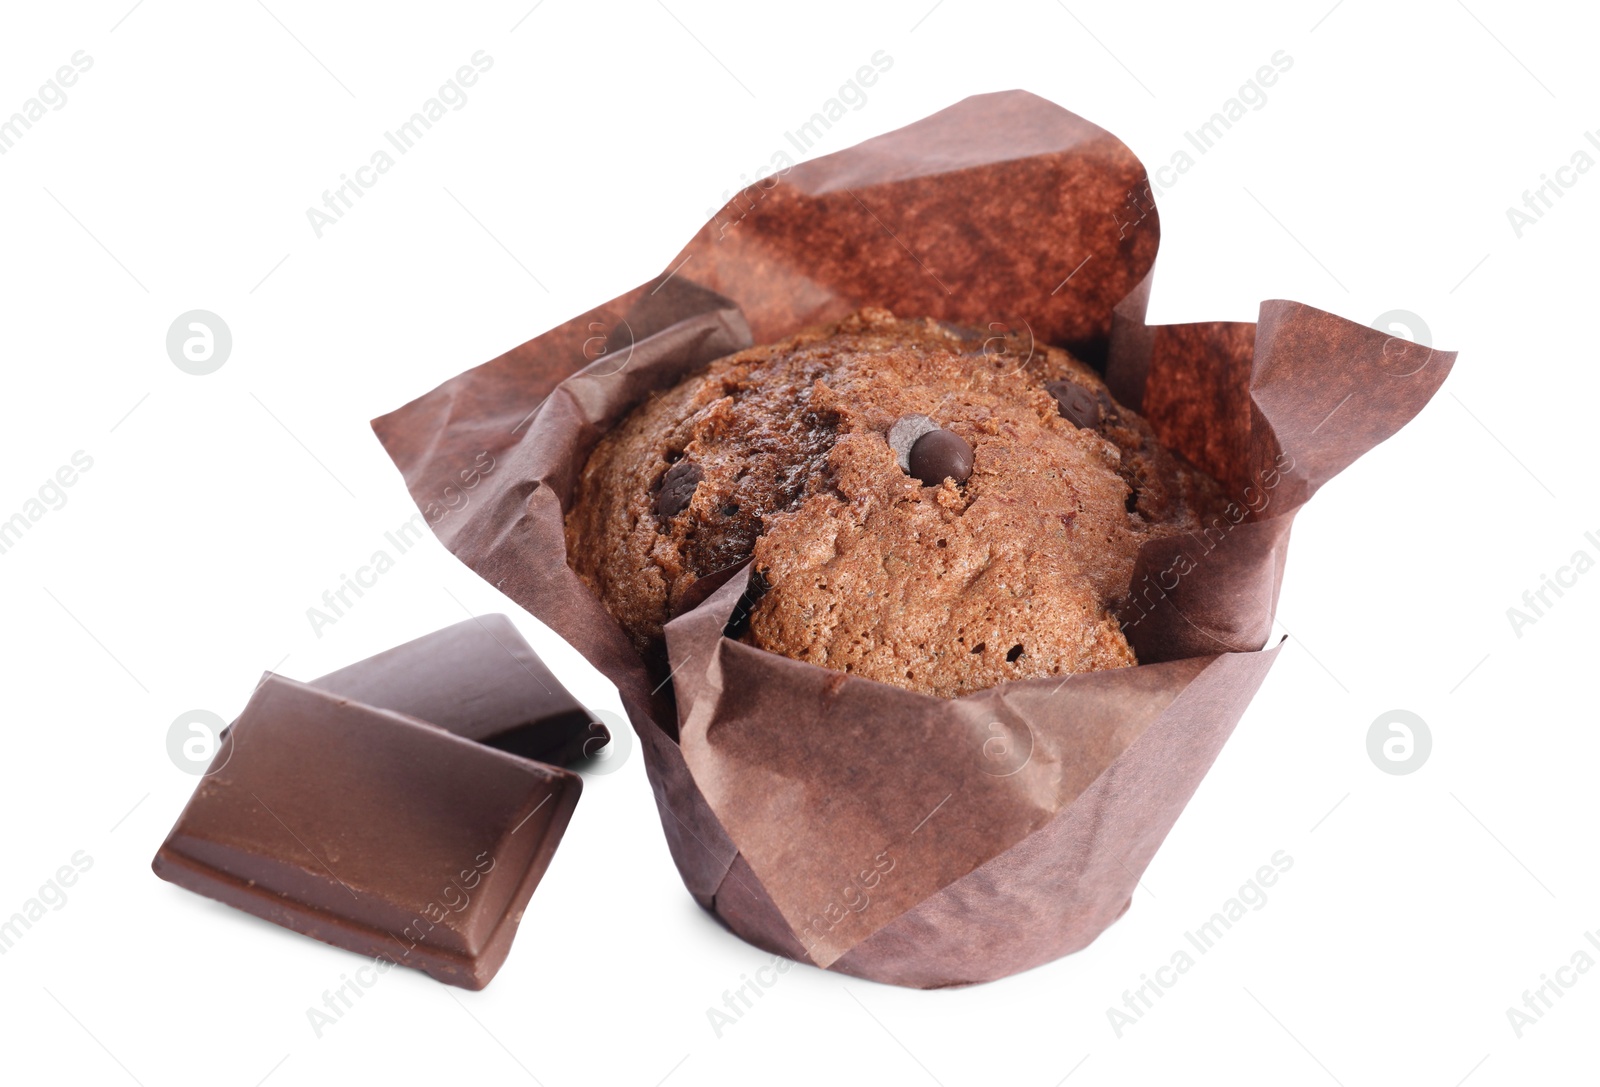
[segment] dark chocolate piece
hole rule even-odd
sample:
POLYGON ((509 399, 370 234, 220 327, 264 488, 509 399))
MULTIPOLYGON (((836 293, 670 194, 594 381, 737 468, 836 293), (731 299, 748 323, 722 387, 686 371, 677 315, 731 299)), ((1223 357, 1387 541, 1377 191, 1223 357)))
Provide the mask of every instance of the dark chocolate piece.
POLYGON ((1045 387, 1057 401, 1060 415, 1081 429, 1096 429, 1103 423, 1106 413, 1106 407, 1095 392, 1067 379, 1048 381, 1045 387))
POLYGON ((373 706, 414 717, 470 739, 532 759, 562 766, 596 753, 610 741, 609 731, 552 674, 505 615, 491 614, 460 622, 311 681, 309 685, 373 706))
POLYGON ((659 517, 670 518, 687 508, 695 490, 704 475, 703 470, 697 465, 685 459, 671 466, 663 475, 660 487, 654 501, 654 510, 659 517))
POLYGON ((201 782, 152 863, 158 877, 335 946, 424 970, 442 982, 474 989, 485 986, 504 961, 520 919, 567 826, 582 788, 579 775, 510 755, 394 712, 375 708, 271 674, 257 689, 232 731, 233 742, 201 782))
POLYGON ((961 484, 970 477, 974 464, 972 447, 952 430, 935 429, 921 436, 911 447, 909 457, 910 473, 926 485, 937 486, 948 477, 961 484))

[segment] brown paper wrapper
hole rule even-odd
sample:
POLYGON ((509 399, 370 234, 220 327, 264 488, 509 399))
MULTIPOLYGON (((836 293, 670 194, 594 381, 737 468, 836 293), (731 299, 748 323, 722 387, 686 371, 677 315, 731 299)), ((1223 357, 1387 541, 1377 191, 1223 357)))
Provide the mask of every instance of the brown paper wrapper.
POLYGON ((616 685, 638 736, 670 849, 691 894, 734 932, 758 946, 840 972, 908 986, 943 987, 1000 978, 1084 947, 1127 908, 1133 888, 1260 685, 1277 649, 1266 650, 1293 513, 1327 480, 1408 421, 1435 394, 1455 359, 1295 302, 1263 302, 1258 323, 1144 324, 1159 227, 1143 168, 1126 146, 1083 119, 1024 92, 974 97, 913 125, 756 183, 718 213, 656 279, 457 377, 373 425, 425 513, 472 480, 480 490, 466 515, 438 519, 437 534, 460 559, 564 637, 616 685), (1151 542, 1142 550, 1124 617, 1140 666, 1073 676, 1023 680, 948 701, 787 659, 725 636, 747 584, 748 568, 707 579, 704 599, 667 625, 667 660, 648 664, 564 560, 563 510, 595 441, 636 404, 713 359, 871 304, 1066 346, 1103 369, 1119 400, 1144 412, 1164 441, 1225 482, 1237 504, 1203 533, 1151 542), (496 459, 492 474, 471 471, 483 453, 496 459))

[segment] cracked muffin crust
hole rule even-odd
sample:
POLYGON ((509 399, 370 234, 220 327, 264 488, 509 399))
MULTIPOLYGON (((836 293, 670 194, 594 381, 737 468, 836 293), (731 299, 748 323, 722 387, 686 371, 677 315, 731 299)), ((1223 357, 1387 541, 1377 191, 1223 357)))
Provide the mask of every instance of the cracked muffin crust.
POLYGON ((662 627, 749 560, 753 563, 746 641, 774 653, 935 695, 953 697, 1006 681, 1136 664, 1113 609, 1128 591, 1139 546, 1147 539, 1192 530, 1225 505, 1219 484, 1160 445, 1145 420, 1115 403, 1094 371, 1061 349, 866 308, 836 324, 726 356, 639 406, 599 441, 580 476, 566 520, 568 561, 647 657, 661 654, 662 627))

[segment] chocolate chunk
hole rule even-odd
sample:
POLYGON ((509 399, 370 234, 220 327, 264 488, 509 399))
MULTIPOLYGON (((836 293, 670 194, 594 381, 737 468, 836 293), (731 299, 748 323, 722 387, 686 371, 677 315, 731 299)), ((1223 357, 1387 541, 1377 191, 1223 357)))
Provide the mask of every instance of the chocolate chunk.
POLYGON ((563 687, 505 615, 492 614, 470 619, 403 644, 315 680, 308 685, 372 706, 411 716, 467 738, 532 759, 562 766, 599 752, 611 739, 604 725, 563 687))
POLYGON ((663 476, 654 501, 654 510, 658 517, 667 518, 674 517, 689 505, 695 490, 704 477, 702 469, 691 461, 680 460, 669 468, 663 476))
POLYGON ((938 429, 938 425, 928 416, 920 414, 908 414, 900 417, 892 426, 886 436, 887 443, 895 452, 902 471, 910 472, 910 450, 922 436, 938 429))
POLYGON ((336 946, 423 970, 446 983, 479 990, 504 962, 521 916, 567 826, 581 790, 581 777, 508 754, 391 711, 374 708, 272 674, 267 676, 235 724, 230 756, 203 779, 152 863, 160 878, 336 946))
POLYGON ((927 432, 917 440, 910 450, 909 461, 909 473, 927 485, 939 485, 946 478, 952 478, 958 483, 965 482, 970 477, 973 467, 973 450, 967 442, 954 432, 942 428, 927 432))
POLYGON ((1057 401, 1060 415, 1081 429, 1097 429, 1105 419, 1106 411, 1095 392, 1069 380, 1061 379, 1048 382, 1045 387, 1057 401))

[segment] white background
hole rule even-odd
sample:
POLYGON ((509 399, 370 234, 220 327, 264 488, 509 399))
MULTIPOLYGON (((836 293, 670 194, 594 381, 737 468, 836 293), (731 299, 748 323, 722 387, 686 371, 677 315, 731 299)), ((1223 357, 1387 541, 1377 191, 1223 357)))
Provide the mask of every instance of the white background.
POLYGON ((1585 975, 1519 1039, 1505 1013, 1600 931, 1593 684, 1600 573, 1588 573, 1518 638, 1505 612, 1600 532, 1594 484, 1593 262, 1600 170, 1585 175, 1519 239, 1505 212, 1583 146, 1596 114, 1595 27, 1570 10, 1497 0, 1148 6, 1102 2, 726 5, 509 0, 456 6, 100 1, 6 6, 0 30, 0 117, 17 108, 78 49, 94 59, 67 98, 0 157, 1 520, 81 449, 94 465, 0 562, 5 652, 0 917, 18 909, 80 849, 94 865, 0 960, 0 1075, 10 1082, 271 1083, 972 1083, 1504 1084, 1591 1082, 1600 968, 1585 975), (658 272, 716 206, 879 49, 894 66, 812 151, 824 154, 916 120, 969 94, 1022 86, 1105 125, 1156 168, 1278 49, 1294 60, 1267 97, 1160 200, 1164 231, 1152 320, 1254 319, 1261 298, 1290 297, 1366 322, 1395 307, 1422 314, 1435 346, 1462 351, 1453 377, 1416 422, 1329 485, 1299 517, 1279 615, 1292 640, 1152 867, 1129 913, 1086 951, 1019 977, 958 992, 902 991, 797 966, 718 1038, 706 1012, 767 960, 698 911, 671 865, 637 753, 617 774, 593 778, 500 977, 480 994, 393 970, 319 1039, 305 1013, 362 961, 157 881, 148 862, 196 782, 167 758, 167 726, 187 709, 236 714, 265 667, 306 679, 474 613, 507 610, 582 700, 616 710, 615 692, 565 646, 428 539, 319 638, 305 614, 415 509, 366 421, 658 272), (450 115, 319 240, 304 215, 478 49, 495 62, 450 115), (1279 849, 1295 860, 1270 897, 1119 1039, 1106 1015, 1279 849), (187 376, 166 357, 167 325, 195 307, 225 318, 235 347, 215 375, 187 376), (1434 751, 1413 775, 1383 774, 1366 754, 1368 725, 1395 707, 1427 720, 1434 751))

